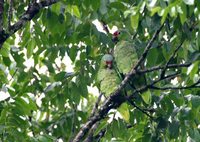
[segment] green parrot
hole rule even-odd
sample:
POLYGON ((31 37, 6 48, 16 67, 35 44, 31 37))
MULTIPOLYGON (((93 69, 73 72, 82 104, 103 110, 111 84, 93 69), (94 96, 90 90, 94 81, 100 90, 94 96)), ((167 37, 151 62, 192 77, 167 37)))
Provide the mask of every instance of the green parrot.
POLYGON ((102 58, 100 63, 100 67, 98 72, 97 75, 97 80, 100 84, 100 91, 106 95, 104 96, 108 96, 115 91, 118 87, 118 86, 121 82, 121 80, 118 75, 116 71, 113 66, 113 56, 110 54, 105 54, 102 58))
MULTIPOLYGON (((117 67, 120 73, 123 73, 121 74, 125 75, 130 72, 133 67, 137 62, 138 60, 138 56, 135 45, 129 41, 128 41, 129 39, 120 38, 119 35, 122 36, 120 32, 118 31, 116 31, 113 35, 113 40, 115 43, 116 44, 114 48, 114 53, 113 51, 114 58, 116 62, 117 67)), ((146 80, 144 75, 140 76, 138 75, 136 75, 132 77, 130 81, 131 86, 133 86, 135 88, 141 87, 146 84, 146 80)))
MULTIPOLYGON (((105 54, 102 58, 100 63, 100 67, 98 72, 97 75, 97 80, 100 84, 100 91, 107 97, 117 89, 122 80, 120 79, 119 75, 116 71, 114 67, 115 67, 114 63, 114 59, 112 55, 110 54, 105 54)), ((130 116, 129 112, 129 108, 127 104, 128 103, 123 103, 117 110, 121 115, 124 120, 128 123, 129 123, 130 116)), ((120 100, 120 97, 119 98, 120 100)))

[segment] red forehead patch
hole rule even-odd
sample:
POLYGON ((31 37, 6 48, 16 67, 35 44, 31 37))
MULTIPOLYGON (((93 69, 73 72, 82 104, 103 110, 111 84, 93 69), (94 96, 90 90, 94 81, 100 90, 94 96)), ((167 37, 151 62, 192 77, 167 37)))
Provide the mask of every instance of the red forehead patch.
POLYGON ((112 64, 112 61, 106 61, 106 64, 112 64))

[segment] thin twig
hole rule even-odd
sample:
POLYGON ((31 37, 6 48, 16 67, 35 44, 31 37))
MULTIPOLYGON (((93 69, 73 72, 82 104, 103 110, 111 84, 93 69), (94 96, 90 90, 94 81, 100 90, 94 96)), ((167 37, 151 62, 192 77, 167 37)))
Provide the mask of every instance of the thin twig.
POLYGON ((106 23, 102 20, 101 22, 102 24, 103 30, 108 34, 110 34, 110 32, 106 23))
POLYGON ((150 89, 161 90, 180 90, 187 89, 196 88, 200 88, 200 86, 197 86, 200 84, 200 80, 198 81, 197 82, 193 84, 188 86, 175 87, 169 86, 171 87, 163 87, 151 86, 150 89))
MULTIPOLYGON (((136 70, 136 73, 142 74, 147 73, 154 71, 158 71, 162 69, 164 69, 165 66, 155 66, 147 69, 141 70, 136 70)), ((183 64, 169 64, 167 67, 167 69, 174 68, 180 68, 184 67, 188 67, 193 63, 185 63, 183 64)))
POLYGON ((127 101, 133 106, 140 111, 146 115, 150 118, 153 119, 153 117, 147 113, 148 112, 144 110, 135 104, 133 100, 127 98, 127 101))
MULTIPOLYGON (((181 47, 186 39, 183 39, 179 45, 180 46, 177 46, 173 53, 170 57, 166 64, 165 65, 165 66, 161 73, 160 78, 163 78, 165 75, 166 70, 168 66, 172 60, 175 56, 178 51, 181 47)), ((194 22, 190 28, 189 30, 191 31, 195 28, 198 23, 199 22, 194 22)))
POLYGON ((10 2, 8 12, 8 29, 10 32, 11 23, 13 10, 13 0, 10 0, 10 2))
POLYGON ((136 70, 137 70, 137 69, 145 59, 149 51, 152 46, 153 43, 157 37, 161 30, 163 26, 164 25, 161 25, 158 30, 154 33, 151 39, 148 43, 142 55, 136 64, 136 66, 132 69, 136 70))
POLYGON ((93 107, 91 114, 91 116, 95 116, 93 115, 97 112, 99 104, 101 100, 101 98, 103 94, 104 93, 100 93, 99 97, 98 98, 93 107))
POLYGON ((161 73, 160 78, 163 78, 165 74, 167 68, 170 63, 175 56, 178 51, 181 47, 184 42, 184 39, 179 45, 178 47, 177 45, 177 47, 173 53, 173 55, 172 53, 168 61, 165 65, 161 73))
POLYGON ((4 4, 4 0, 0 0, 0 33, 4 32, 3 31, 3 18, 4 4))
MULTIPOLYGON (((85 139, 84 142, 93 142, 94 136, 93 138, 94 134, 94 133, 97 128, 99 124, 100 123, 95 123, 97 124, 94 124, 90 130, 88 135, 85 139)), ((97 100, 94 105, 91 113, 91 117, 93 117, 97 111, 98 109, 99 104, 101 100, 101 98, 103 95, 103 93, 100 93, 100 94, 97 99, 97 100)))
POLYGON ((16 74, 18 70, 17 68, 11 77, 11 80, 10 78, 9 82, 13 79, 16 74))
POLYGON ((138 33, 137 31, 132 37, 131 39, 134 40, 136 37, 138 33))
POLYGON ((60 72, 61 69, 60 68, 55 61, 55 65, 58 71, 60 72))
POLYGON ((75 130, 75 124, 76 126, 75 122, 76 116, 75 118, 77 107, 74 103, 73 106, 73 114, 72 123, 71 134, 70 138, 71 136, 70 141, 71 142, 74 136, 75 130))
POLYGON ((140 88, 136 91, 136 90, 130 95, 129 95, 127 99, 132 99, 136 96, 134 95, 137 94, 137 91, 141 92, 141 93, 145 91, 153 86, 159 82, 163 80, 170 79, 174 78, 175 77, 180 73, 178 72, 176 72, 176 73, 168 75, 162 78, 160 78, 151 82, 152 83, 148 84, 147 85, 140 88))

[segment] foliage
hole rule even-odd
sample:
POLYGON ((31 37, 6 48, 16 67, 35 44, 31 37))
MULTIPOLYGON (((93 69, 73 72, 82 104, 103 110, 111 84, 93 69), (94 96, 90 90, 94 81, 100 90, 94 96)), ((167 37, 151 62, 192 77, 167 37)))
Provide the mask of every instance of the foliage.
MULTIPOLYGON (((96 80, 96 76, 101 57, 114 47, 110 34, 99 31, 93 23, 96 19, 103 23, 107 24, 110 29, 115 25, 119 29, 125 29, 130 36, 124 37, 125 38, 129 37, 137 48, 139 57, 142 56, 146 46, 152 38, 156 30, 162 25, 163 26, 159 34, 157 34, 145 60, 145 65, 144 69, 152 69, 152 71, 142 70, 146 74, 148 87, 140 92, 134 95, 135 97, 128 101, 122 104, 118 110, 114 109, 98 119, 99 123, 93 134, 95 140, 108 141, 185 141, 189 139, 193 141, 200 141, 199 119, 200 111, 199 81, 200 57, 200 34, 199 29, 200 5, 199 1, 189 0, 99 0, 61 0, 52 5, 39 9, 39 12, 29 21, 23 20, 27 23, 14 34, 13 29, 9 25, 22 20, 28 5, 32 5, 33 1, 27 0, 19 0, 12 3, 5 1, 3 5, 4 9, 2 18, 3 24, 0 29, 0 43, 5 36, 10 37, 3 44, 0 50, 0 86, 1 94, 9 94, 9 97, 0 102, 0 137, 1 141, 10 141, 15 142, 22 141, 38 142, 55 141, 59 139, 66 141, 72 140, 80 130, 84 123, 90 120, 91 113, 97 97, 88 91, 88 86, 99 86, 96 80), (74 69, 73 74, 69 69, 69 64, 64 58, 69 57, 73 64, 74 69), (165 78, 163 77, 173 74, 173 78, 165 78), (158 79, 162 79, 155 84, 150 84, 158 79), (33 63, 32 65, 28 66, 26 60, 33 63), (158 68, 153 71, 153 67, 158 68)), ((98 112, 104 102, 103 98, 99 104, 99 108, 94 111, 98 112)), ((140 69, 137 74, 142 73, 140 69)))

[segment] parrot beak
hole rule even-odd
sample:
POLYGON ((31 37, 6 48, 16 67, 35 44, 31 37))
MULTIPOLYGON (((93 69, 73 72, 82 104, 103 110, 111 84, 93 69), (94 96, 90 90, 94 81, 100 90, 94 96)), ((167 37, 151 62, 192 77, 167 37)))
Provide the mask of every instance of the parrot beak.
POLYGON ((107 61, 106 64, 109 69, 113 68, 112 67, 112 61, 107 61))
POLYGON ((109 64, 107 65, 110 70, 112 68, 112 64, 109 64))

